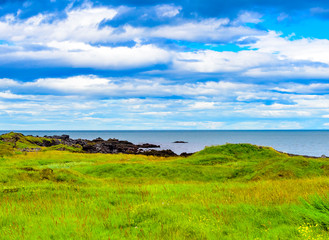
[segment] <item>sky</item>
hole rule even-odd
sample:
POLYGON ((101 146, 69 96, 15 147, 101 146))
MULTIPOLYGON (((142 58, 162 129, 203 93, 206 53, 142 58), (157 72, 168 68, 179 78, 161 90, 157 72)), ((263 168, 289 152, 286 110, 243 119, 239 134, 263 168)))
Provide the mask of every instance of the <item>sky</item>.
POLYGON ((329 1, 325 0, 230 0, 160 0, 156 1, 146 0, 0 0, 0 130, 89 130, 224 129, 329 129, 329 1))

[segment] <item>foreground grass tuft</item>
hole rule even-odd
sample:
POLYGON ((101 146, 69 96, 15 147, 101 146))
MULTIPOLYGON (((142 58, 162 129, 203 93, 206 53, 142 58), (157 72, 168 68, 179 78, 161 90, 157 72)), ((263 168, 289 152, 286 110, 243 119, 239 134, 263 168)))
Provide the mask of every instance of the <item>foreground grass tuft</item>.
POLYGON ((318 195, 313 195, 307 200, 303 199, 301 200, 303 205, 298 208, 298 209, 301 213, 302 216, 305 220, 307 222, 312 226, 318 226, 322 228, 327 231, 329 230, 329 196, 327 195, 322 196, 322 197, 318 195))

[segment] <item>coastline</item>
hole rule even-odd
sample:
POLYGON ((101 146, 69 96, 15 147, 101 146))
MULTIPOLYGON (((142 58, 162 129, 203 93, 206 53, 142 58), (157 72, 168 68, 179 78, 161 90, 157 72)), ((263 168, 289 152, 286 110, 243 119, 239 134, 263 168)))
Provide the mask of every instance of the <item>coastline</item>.
MULTIPOLYGON (((91 140, 79 138, 75 139, 66 134, 60 135, 54 135, 50 136, 46 135, 42 136, 25 135, 18 132, 9 132, 13 139, 7 141, 11 142, 14 141, 19 141, 19 139, 24 137, 31 138, 30 143, 38 145, 40 147, 52 147, 58 150, 67 150, 67 148, 76 148, 73 151, 88 153, 94 153, 113 154, 117 153, 132 154, 151 155, 155 156, 170 157, 179 156, 186 157, 198 152, 182 152, 179 154, 175 153, 172 149, 162 149, 160 145, 152 143, 146 142, 135 144, 126 140, 111 138, 105 140, 100 137, 91 140)), ((317 159, 322 158, 328 158, 325 154, 318 156, 289 153, 272 148, 277 152, 285 154, 289 156, 298 156, 308 158, 313 158, 317 159)), ((41 151, 41 148, 33 147, 28 147, 26 148, 18 148, 20 151, 27 152, 41 151)), ((188 144, 188 142, 180 140, 176 140, 171 144, 180 145, 188 144)), ((268 147, 263 145, 251 144, 261 147, 268 147)), ((7 134, 0 135, 0 141, 2 136, 7 134)))
MULTIPOLYGON (((182 157, 145 156, 144 154, 94 154, 83 152, 83 147, 74 146, 79 140, 64 135, 50 138, 27 136, 17 133, 10 133, 0 136, 0 197, 2 202, 0 214, 3 219, 12 218, 4 222, 6 231, 0 232, 0 238, 5 239, 9 232, 18 239, 24 234, 34 239, 47 239, 53 236, 69 239, 78 234, 75 230, 79 229, 79 239, 102 239, 104 235, 120 239, 144 238, 140 229, 146 230, 151 239, 177 239, 189 229, 194 229, 193 239, 209 238, 231 239, 240 234, 238 239, 244 239, 246 230, 253 240, 261 235, 265 239, 278 235, 278 228, 281 236, 295 234, 291 239, 299 239, 301 226, 305 223, 312 224, 314 220, 305 218, 309 212, 309 200, 315 194, 327 194, 329 163, 327 159, 317 159, 291 156, 280 153, 272 148, 248 144, 227 144, 207 148, 186 158, 182 157), (27 151, 34 147, 34 152, 21 152, 23 148, 27 151), (16 226, 29 231, 18 232, 16 226), (300 203, 301 198, 308 202, 304 205, 300 203), (258 223, 267 224, 265 228, 258 223), (47 230, 40 231, 40 226, 47 230)), ((86 142, 86 146, 98 147, 102 143, 114 143, 132 146, 128 141, 113 139, 105 140, 97 138, 86 142)), ((322 233, 328 235, 327 228, 322 233)), ((313 215, 318 217, 318 211, 313 215)))
MULTIPOLYGON (((228 143, 248 143, 260 146, 269 146, 279 151, 291 154, 300 155, 320 157, 323 155, 329 156, 329 131, 327 130, 248 130, 159 130, 118 130, 112 131, 106 130, 98 131, 94 130, 90 131, 86 130, 82 131, 72 130, 74 131, 48 131, 44 130, 40 131, 17 131, 27 135, 39 136, 50 135, 68 135, 73 139, 83 139, 92 140, 100 137, 104 139, 114 138, 128 141, 136 145, 147 143, 155 144, 160 146, 159 150, 163 150, 170 149, 178 155, 184 152, 190 153, 200 151, 207 146, 222 145, 228 143), (174 144, 173 141, 182 141, 189 142, 184 144, 174 144)), ((0 134, 11 132, 9 131, 0 131, 0 134)))

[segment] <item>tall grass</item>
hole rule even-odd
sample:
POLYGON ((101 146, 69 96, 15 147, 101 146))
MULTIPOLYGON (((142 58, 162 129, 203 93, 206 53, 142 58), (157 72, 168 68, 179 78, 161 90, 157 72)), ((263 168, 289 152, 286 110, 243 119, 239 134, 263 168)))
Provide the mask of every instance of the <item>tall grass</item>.
POLYGON ((319 226, 323 228, 324 230, 328 231, 329 229, 329 198, 328 194, 322 194, 322 196, 318 194, 312 196, 310 196, 308 200, 302 199, 301 200, 303 204, 303 205, 298 208, 298 209, 301 213, 302 217, 306 220, 305 221, 313 225, 319 226))
POLYGON ((208 148, 188 158, 163 158, 150 156, 117 154, 113 155, 74 153, 63 151, 53 151, 9 154, 3 155, 0 159, 0 239, 163 239, 308 239, 329 239, 327 226, 329 218, 327 212, 329 204, 328 198, 311 197, 315 195, 323 196, 329 191, 329 180, 326 169, 328 164, 326 159, 308 159, 301 157, 291 157, 268 148, 241 144, 208 148))

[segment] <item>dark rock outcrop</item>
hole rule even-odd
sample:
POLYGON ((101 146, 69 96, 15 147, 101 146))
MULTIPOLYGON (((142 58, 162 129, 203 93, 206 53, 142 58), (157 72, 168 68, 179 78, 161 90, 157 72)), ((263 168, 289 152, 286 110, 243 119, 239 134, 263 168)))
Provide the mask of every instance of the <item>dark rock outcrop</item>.
MULTIPOLYGON (((45 135, 44 137, 24 136, 23 134, 11 132, 12 133, 0 135, 0 140, 5 142, 9 142, 15 148, 17 148, 16 143, 27 145, 32 145, 29 147, 19 148, 20 151, 25 152, 35 152, 42 151, 42 149, 35 146, 46 147, 50 147, 57 146, 52 149, 57 150, 90 153, 99 153, 110 154, 115 153, 134 154, 151 155, 165 157, 177 156, 178 155, 171 150, 156 150, 153 148, 160 148, 160 146, 155 144, 148 143, 138 144, 137 145, 125 140, 119 140, 115 138, 109 138, 107 141, 99 137, 95 139, 91 140, 83 139, 71 139, 69 135, 60 135, 49 136, 45 135)), ((182 153, 181 156, 189 156, 189 153, 182 153)))
POLYGON ((184 152, 179 155, 182 157, 187 157, 192 155, 194 153, 188 153, 184 152))
POLYGON ((59 136, 55 135, 56 136, 44 136, 44 137, 52 140, 42 144, 44 146, 51 146, 61 144, 74 147, 81 147, 84 152, 89 153, 102 153, 109 154, 114 153, 137 154, 149 155, 164 156, 178 156, 170 150, 146 150, 144 149, 157 148, 161 147, 158 145, 147 143, 136 145, 128 141, 124 140, 119 140, 115 138, 111 138, 107 140, 103 140, 103 139, 99 137, 95 139, 91 140, 81 139, 72 139, 67 135, 63 135, 59 136))
POLYGON ((143 144, 136 145, 140 148, 160 148, 160 145, 158 145, 147 143, 145 143, 143 144))
POLYGON ((177 156, 177 154, 173 152, 173 151, 169 149, 165 150, 157 150, 151 149, 153 150, 144 151, 139 154, 148 155, 150 155, 162 157, 168 157, 177 156))

